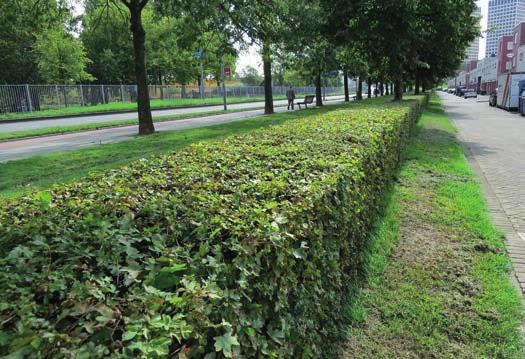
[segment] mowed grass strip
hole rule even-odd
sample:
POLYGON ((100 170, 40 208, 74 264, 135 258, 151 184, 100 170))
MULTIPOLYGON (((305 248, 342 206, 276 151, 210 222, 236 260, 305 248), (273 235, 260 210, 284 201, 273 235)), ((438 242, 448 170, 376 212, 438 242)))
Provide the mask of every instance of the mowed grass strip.
MULTIPOLYGON (((59 116, 65 116, 84 115, 136 110, 137 106, 136 102, 115 102, 115 103, 92 105, 94 106, 80 106, 76 105, 72 106, 48 109, 39 111, 29 112, 4 113, 0 114, 0 122, 6 120, 30 119, 59 116)), ((223 97, 215 97, 217 98, 193 99, 189 98, 179 99, 167 99, 163 100, 157 99, 150 100, 152 110, 188 107, 197 107, 205 105, 223 105, 223 97)), ((264 101, 264 96, 237 96, 227 98, 227 104, 234 104, 256 102, 264 101)), ((274 101, 282 100, 286 99, 285 96, 274 96, 274 101)), ((307 94, 297 94, 298 99, 305 96, 307 94)), ((342 94, 330 94, 327 96, 338 96, 342 94)))
MULTIPOLYGON (((0 122, 4 120, 25 119, 31 119, 45 117, 91 114, 136 110, 137 106, 136 102, 114 102, 116 103, 101 104, 90 106, 76 106, 63 107, 31 112, 17 113, 6 113, 0 114, 0 122)), ((221 105, 223 101, 222 97, 218 98, 192 99, 168 99, 164 100, 156 99, 150 101, 152 109, 162 109, 184 107, 196 107, 204 105, 221 105)), ((228 104, 242 103, 263 101, 264 97, 256 96, 258 97, 232 97, 228 99, 228 104)), ((284 99, 284 97, 275 97, 275 100, 284 99)))
MULTIPOLYGON (((118 127, 133 125, 137 125, 138 123, 136 119, 130 119, 128 120, 120 120, 97 123, 90 123, 78 125, 49 127, 40 129, 26 130, 0 133, 0 141, 25 138, 70 133, 101 129, 105 128, 118 127)), ((224 111, 225 110, 216 111, 191 113, 175 115, 161 116, 153 118, 154 122, 163 122, 184 119, 203 117, 223 114, 241 112, 260 109, 263 107, 249 107, 251 108, 236 109, 224 111)))
POLYGON ((260 116, 245 120, 193 129, 177 131, 161 132, 145 137, 137 137, 131 140, 110 144, 101 145, 79 150, 63 152, 19 160, 0 163, 0 197, 14 197, 35 189, 45 189, 56 183, 67 182, 84 176, 90 173, 122 166, 136 160, 176 150, 201 141, 217 140, 226 136, 240 134, 274 125, 281 124, 288 120, 306 117, 311 117, 348 106, 365 106, 373 101, 390 101, 387 98, 364 101, 360 104, 356 103, 337 105, 330 105, 319 108, 312 108, 302 111, 279 113, 267 116, 260 116))
POLYGON ((348 312, 351 322, 347 329, 347 341, 343 358, 524 358, 522 335, 519 329, 523 316, 521 297, 510 280, 511 263, 505 252, 502 235, 490 221, 482 192, 467 162, 450 121, 440 108, 439 99, 433 95, 430 105, 424 113, 416 134, 405 153, 406 160, 401 169, 399 177, 366 256, 368 264, 365 269, 367 284, 349 303, 348 312))

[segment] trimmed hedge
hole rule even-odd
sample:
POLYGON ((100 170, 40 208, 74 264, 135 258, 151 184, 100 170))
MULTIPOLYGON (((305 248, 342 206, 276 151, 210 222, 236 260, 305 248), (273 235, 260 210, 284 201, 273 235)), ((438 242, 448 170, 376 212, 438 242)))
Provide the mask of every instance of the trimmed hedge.
POLYGON ((417 121, 423 100, 395 103, 368 102, 307 120, 296 120, 264 130, 218 142, 197 144, 176 153, 135 163, 127 167, 89 177, 81 181, 0 205, 0 288, 0 354, 15 353, 32 357, 96 358, 108 355, 115 357, 244 358, 272 357, 305 358, 319 356, 338 334, 338 323, 343 317, 345 296, 359 268, 360 251, 376 215, 379 196, 390 179, 412 126, 417 121))

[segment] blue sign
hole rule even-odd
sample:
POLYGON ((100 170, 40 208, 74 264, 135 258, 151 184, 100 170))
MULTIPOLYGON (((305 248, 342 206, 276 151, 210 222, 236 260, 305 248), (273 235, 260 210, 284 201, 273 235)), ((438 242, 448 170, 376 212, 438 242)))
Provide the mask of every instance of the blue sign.
POLYGON ((195 57, 198 58, 202 58, 204 56, 204 52, 203 50, 199 50, 201 51, 197 51, 195 54, 195 57))

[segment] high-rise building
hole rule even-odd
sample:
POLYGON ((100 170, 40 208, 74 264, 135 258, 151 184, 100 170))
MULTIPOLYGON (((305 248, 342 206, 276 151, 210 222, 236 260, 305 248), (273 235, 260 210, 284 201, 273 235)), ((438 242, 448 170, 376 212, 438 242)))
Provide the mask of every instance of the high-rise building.
POLYGON ((486 51, 485 56, 489 57, 493 54, 497 55, 498 43, 499 38, 510 35, 515 27, 520 23, 525 21, 525 0, 489 0, 488 11, 488 29, 486 45, 486 51))
MULTIPOLYGON (((466 57, 465 61, 469 61, 478 60, 479 56, 480 39, 478 36, 476 39, 472 41, 472 42, 467 50, 466 57)), ((481 8, 477 7, 472 16, 477 17, 480 21, 481 19, 481 8)))

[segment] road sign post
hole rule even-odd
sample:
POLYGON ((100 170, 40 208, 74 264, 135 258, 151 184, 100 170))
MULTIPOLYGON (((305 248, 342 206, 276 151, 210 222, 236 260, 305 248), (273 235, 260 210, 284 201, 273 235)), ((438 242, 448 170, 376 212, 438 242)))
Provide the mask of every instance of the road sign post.
POLYGON ((225 68, 223 59, 221 59, 221 71, 222 87, 223 99, 223 103, 224 111, 228 110, 227 109, 227 97, 226 93, 225 82, 226 70, 230 71, 229 68, 225 68))

